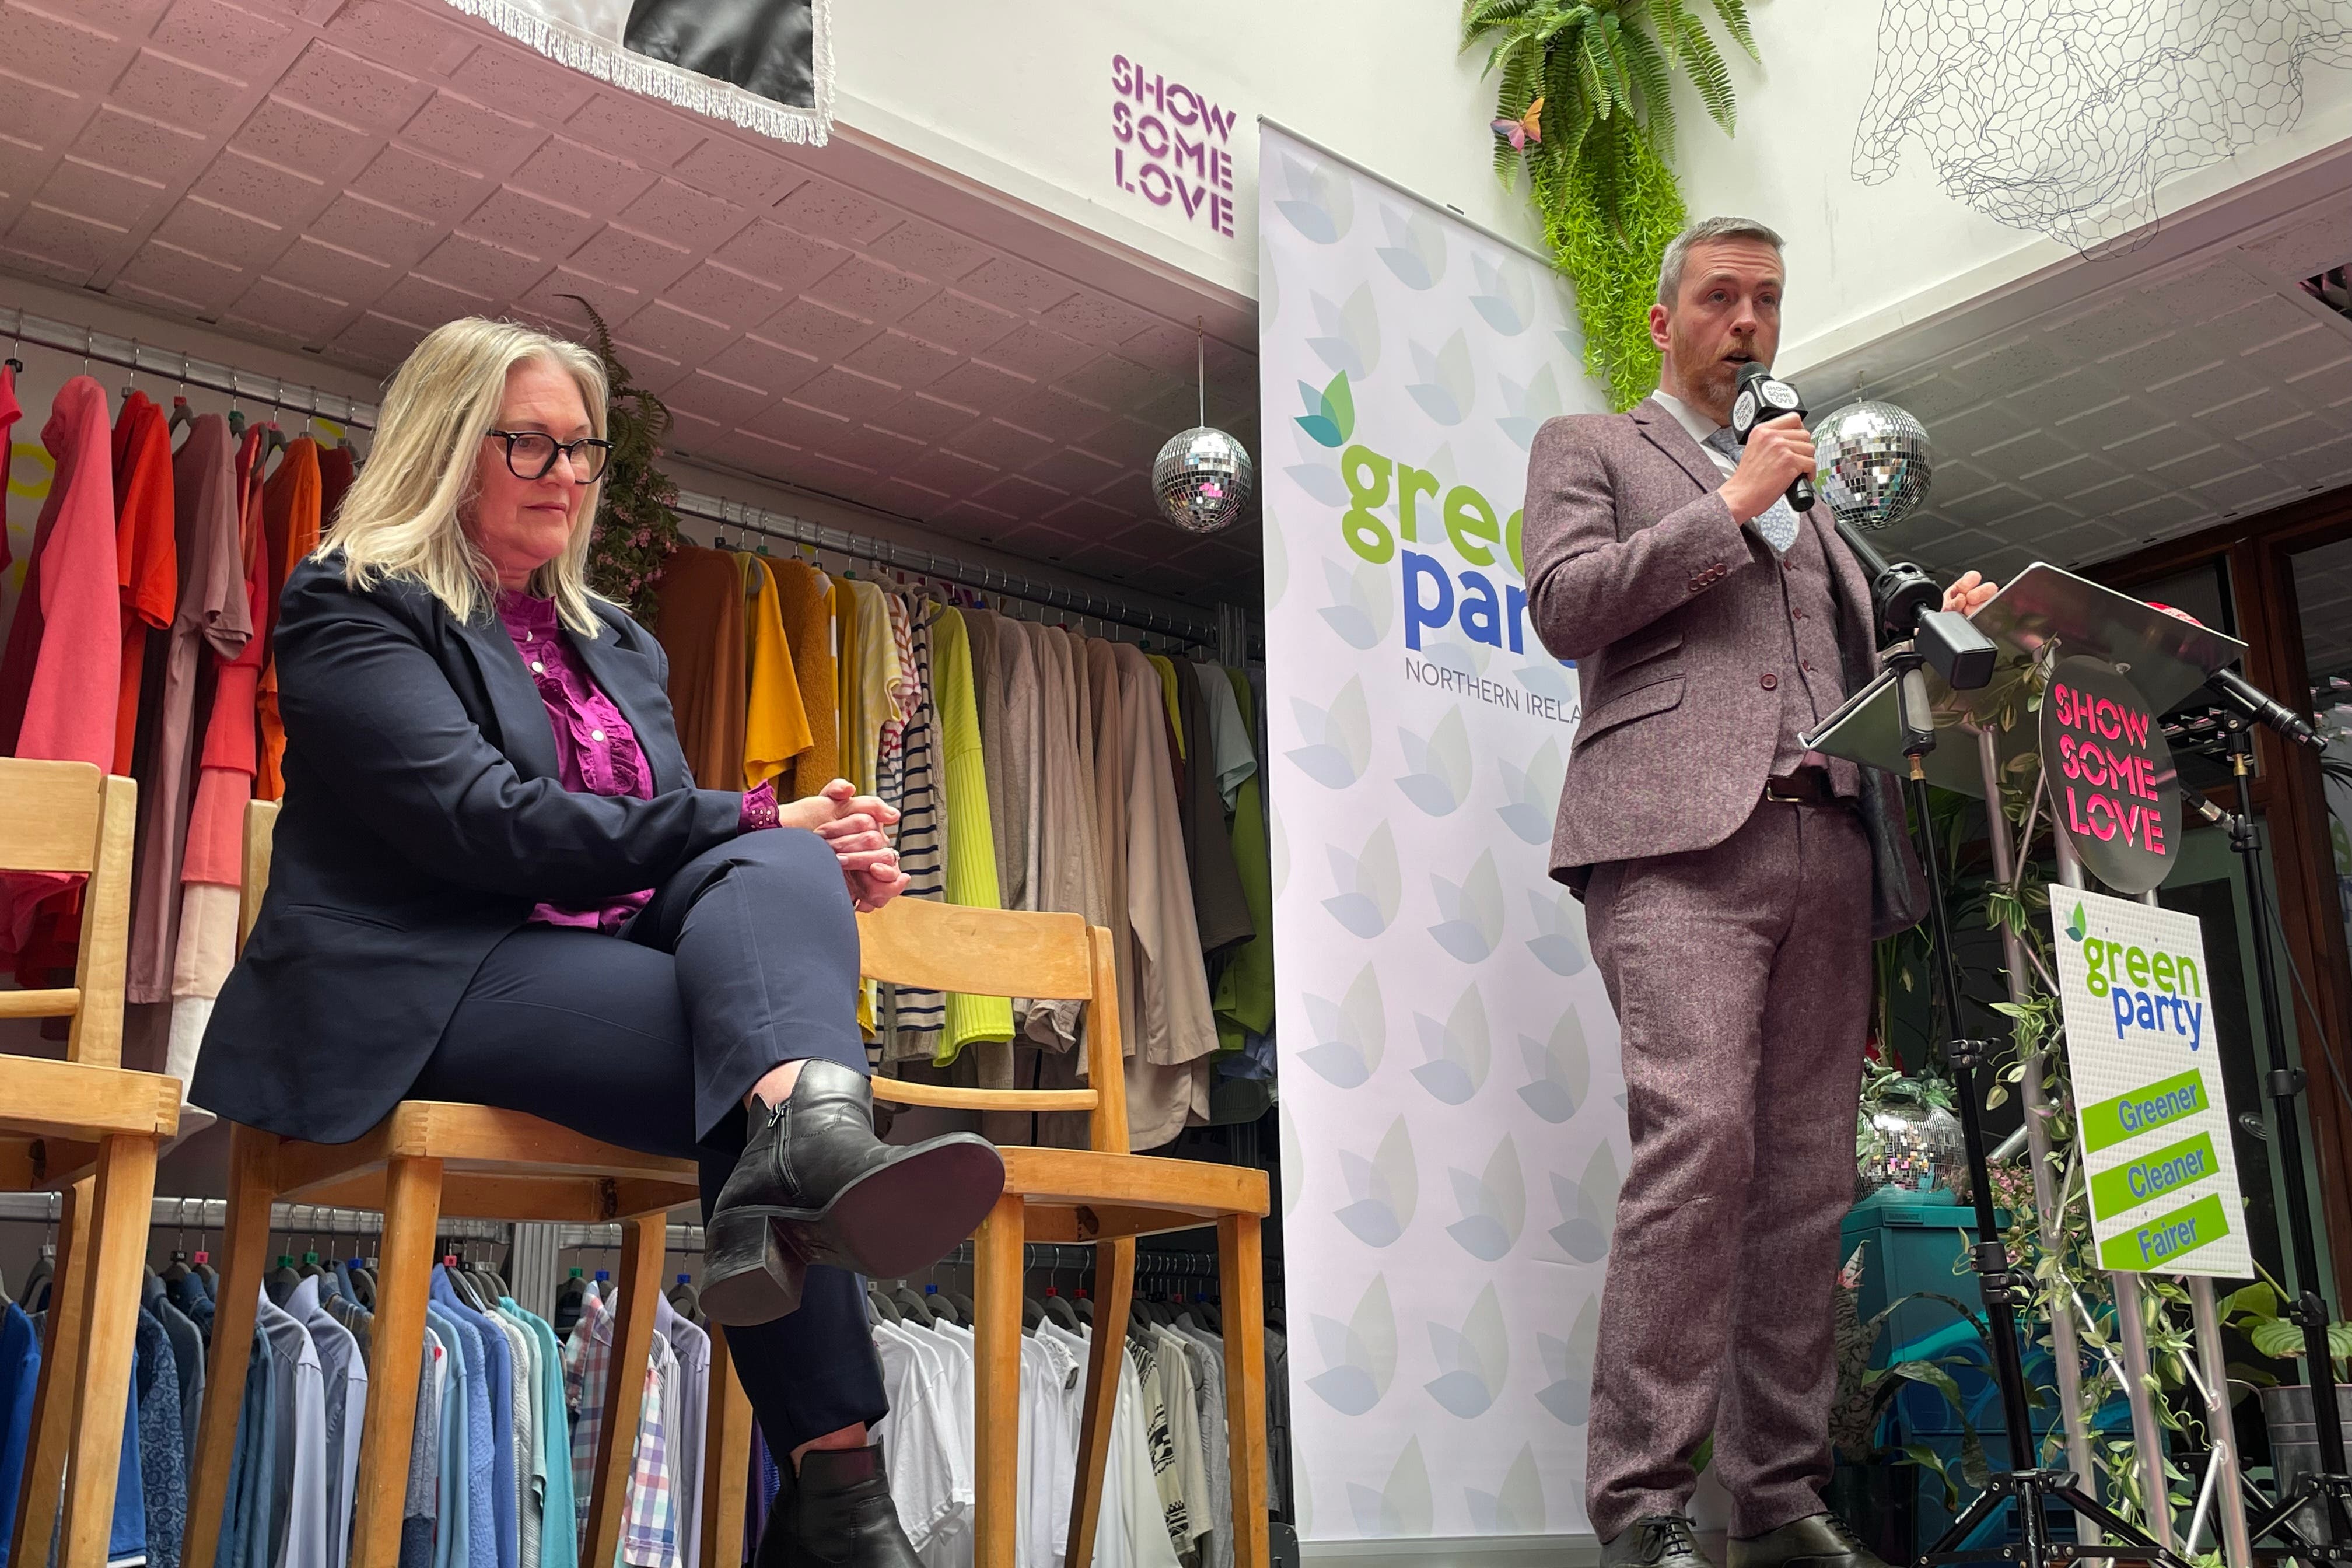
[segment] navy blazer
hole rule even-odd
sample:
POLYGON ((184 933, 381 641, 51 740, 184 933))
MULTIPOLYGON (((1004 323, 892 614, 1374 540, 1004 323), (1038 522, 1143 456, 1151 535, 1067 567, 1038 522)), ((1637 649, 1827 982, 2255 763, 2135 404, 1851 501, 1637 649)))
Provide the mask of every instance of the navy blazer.
POLYGON ((273 642, 286 740, 284 800, 275 832, 271 874, 257 924, 212 1013, 190 1094, 194 1102, 236 1121, 313 1142, 355 1139, 391 1110, 421 1071, 482 960, 542 901, 589 906, 660 884, 692 858, 738 835, 741 795, 696 788, 675 731, 661 645, 617 606, 596 603, 604 634, 592 641, 563 633, 634 730, 652 772, 652 799, 571 793, 562 784, 552 728, 538 690, 500 620, 492 613, 463 624, 420 584, 388 578, 364 593, 346 586, 340 565, 304 561, 289 577, 273 642))

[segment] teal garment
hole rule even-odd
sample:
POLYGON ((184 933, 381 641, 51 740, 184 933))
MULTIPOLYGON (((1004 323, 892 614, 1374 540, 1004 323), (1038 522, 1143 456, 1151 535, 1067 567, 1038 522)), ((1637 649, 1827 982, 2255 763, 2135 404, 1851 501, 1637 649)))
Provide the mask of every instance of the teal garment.
POLYGON ((500 1302, 531 1334, 538 1347, 541 1383, 539 1405, 540 1428, 534 1438, 535 1452, 543 1459, 546 1478, 545 1521, 541 1539, 540 1568, 580 1568, 577 1534, 571 1522, 577 1517, 571 1462, 571 1436, 562 1347, 550 1323, 516 1305, 510 1299, 500 1302))
POLYGON ((442 1403, 443 1422, 438 1500, 439 1527, 436 1540, 433 1568, 467 1568, 470 1555, 470 1524, 468 1376, 457 1324, 435 1305, 428 1303, 428 1327, 442 1346, 447 1374, 442 1403))

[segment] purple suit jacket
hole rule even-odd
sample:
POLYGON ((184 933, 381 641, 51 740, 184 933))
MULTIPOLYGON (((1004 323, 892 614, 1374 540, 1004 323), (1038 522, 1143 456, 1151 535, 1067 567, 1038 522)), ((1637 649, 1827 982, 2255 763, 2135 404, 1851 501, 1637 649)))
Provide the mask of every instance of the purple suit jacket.
MULTIPOLYGON (((1541 426, 1530 448, 1524 546, 1531 620, 1551 654, 1577 660, 1583 709, 1556 820, 1550 874, 1580 892, 1596 864, 1710 848, 1730 837, 1758 805, 1779 741, 1782 699, 1759 677, 1786 664, 1787 615, 1770 548, 1735 521, 1717 492, 1724 478, 1711 458, 1660 405, 1647 399, 1626 415, 1556 417, 1541 426)), ((1881 935, 1913 925, 1925 911, 1925 888, 1906 831, 1900 789, 1892 774, 1864 769, 1863 815, 1874 847, 1874 933, 1881 935)), ((1846 690, 1854 690, 1876 671, 1869 584, 1819 503, 1805 516, 1831 565, 1846 690)))

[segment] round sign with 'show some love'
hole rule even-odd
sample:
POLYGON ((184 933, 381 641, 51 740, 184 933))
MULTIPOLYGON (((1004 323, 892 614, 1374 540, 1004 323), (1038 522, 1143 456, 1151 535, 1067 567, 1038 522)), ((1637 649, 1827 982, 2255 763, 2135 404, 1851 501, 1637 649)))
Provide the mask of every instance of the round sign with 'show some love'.
POLYGON ((2105 661, 2080 656, 2063 658, 2054 668, 2041 708, 2041 755, 2055 820, 2090 874, 2117 892, 2136 895, 2161 885, 2178 858, 2181 828, 2181 806, 2173 759, 2155 710, 2126 676, 2105 661))

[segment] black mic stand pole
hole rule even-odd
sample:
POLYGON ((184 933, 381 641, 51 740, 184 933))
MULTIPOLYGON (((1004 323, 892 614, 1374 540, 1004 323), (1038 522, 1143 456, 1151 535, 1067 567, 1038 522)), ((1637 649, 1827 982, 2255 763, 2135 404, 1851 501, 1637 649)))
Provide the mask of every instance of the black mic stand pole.
MULTIPOLYGON (((1970 1259, 1979 1279, 2012 1468, 1991 1474, 1985 1488, 1919 1560, 1922 1564, 1985 1562, 2034 1568, 2076 1560, 2144 1560, 2172 1568, 2188 1568, 2177 1554, 2084 1491, 2075 1473, 2039 1468, 2015 1312, 2031 1299, 2031 1277, 2011 1268, 1998 1225, 1982 1122, 1980 1070, 1988 1064, 1993 1043, 1961 1036, 1961 993, 1941 864, 1935 842, 1923 757, 1937 745, 1925 678, 1927 658, 1913 640, 1887 648, 1885 664, 1896 677, 1899 721, 1908 768, 1903 784, 1911 815, 1917 820, 1935 961, 1930 977, 1949 1033, 1946 1053, 1956 1074, 1978 1237, 1970 1259), (2097 1526, 2105 1536, 2098 1544, 2054 1542, 2048 1532, 2047 1505, 2054 1500, 2097 1526), (2005 1504, 2015 1504, 2021 1542, 1969 1550, 1960 1544, 2005 1504)), ((1902 577, 1905 568, 1885 569, 1873 550, 1861 556, 1882 580, 1902 577)))
POLYGON ((2229 829, 2231 848, 2242 858, 2252 906, 2252 942, 2258 982, 2266 1016, 2267 1092, 2272 1100, 2297 1294, 2283 1314, 2302 1328, 2317 1441, 2317 1468, 2265 1513, 2249 1521, 2250 1537, 2256 1541, 2274 1531, 2294 1542, 2299 1554, 2322 1564, 2352 1562, 2352 1478, 2347 1478, 2344 1433, 2328 1343, 2331 1311, 2316 1283, 2321 1279, 2313 1219, 2304 1182, 2303 1152, 2297 1102, 2305 1086, 2305 1074, 2287 1065, 2284 1034, 2289 1016, 2283 1007, 2269 933, 2269 900, 2250 783, 2254 750, 2251 720, 2228 687, 2221 689, 2231 700, 2221 707, 2238 809, 2229 829), (2308 1542, 2294 1519, 2307 1507, 2315 1509, 2319 1540, 2308 1542))

